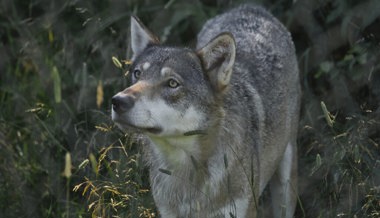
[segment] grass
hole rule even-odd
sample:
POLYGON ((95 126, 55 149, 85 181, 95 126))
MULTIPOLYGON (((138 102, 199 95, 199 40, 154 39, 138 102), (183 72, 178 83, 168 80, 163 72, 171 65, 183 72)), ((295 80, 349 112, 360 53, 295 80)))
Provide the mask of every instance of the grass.
MULTIPOLYGON (((141 158, 141 148, 136 135, 126 135, 115 128, 110 118, 110 98, 128 84, 123 78, 125 70, 115 67, 112 57, 124 60, 131 56, 129 45, 129 15, 135 13, 163 40, 174 44, 190 46, 194 44, 195 35, 206 19, 239 2, 225 1, 196 1, 191 4, 183 0, 171 1, 111 1, 99 0, 95 2, 71 1, 4 1, 0 5, 0 217, 158 217, 149 189, 148 175, 141 158)), ((303 90, 303 101, 298 142, 299 154, 300 194, 296 217, 380 217, 380 152, 380 72, 379 49, 380 45, 379 18, 371 1, 356 2, 310 1, 313 13, 308 14, 316 22, 302 23, 302 1, 281 0, 277 1, 257 1, 263 4, 285 23, 292 33, 298 51, 303 90), (317 44, 326 36, 333 36, 334 46, 317 44), (368 6, 367 13, 352 13, 368 6), (343 34, 333 35, 336 25, 343 34), (325 54, 318 57, 316 51, 325 54)))
POLYGON ((105 148, 100 150, 97 158, 92 154, 80 165, 82 169, 90 168, 92 172, 85 177, 85 181, 75 186, 73 191, 80 192, 86 197, 89 204, 88 208, 91 212, 93 217, 154 217, 153 212, 154 205, 149 194, 149 188, 147 173, 142 171, 143 165, 138 151, 128 155, 127 149, 133 151, 133 147, 138 145, 132 142, 130 137, 124 138, 124 141, 121 139, 105 148), (107 174, 106 178, 102 177, 101 174, 107 174))

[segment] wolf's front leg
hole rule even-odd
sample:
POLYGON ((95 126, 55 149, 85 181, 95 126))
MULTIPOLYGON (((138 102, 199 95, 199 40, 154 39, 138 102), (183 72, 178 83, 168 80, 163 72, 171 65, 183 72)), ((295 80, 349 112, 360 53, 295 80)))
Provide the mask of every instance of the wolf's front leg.
POLYGON ((175 213, 174 212, 170 207, 165 205, 165 206, 161 204, 159 205, 157 204, 158 209, 159 213, 160 216, 158 217, 165 218, 178 218, 177 214, 175 213))
POLYGON ((272 202, 273 214, 275 218, 289 218, 293 217, 293 216, 297 202, 297 150, 296 143, 290 142, 287 146, 282 161, 281 161, 277 170, 271 179, 270 183, 270 187, 272 202))

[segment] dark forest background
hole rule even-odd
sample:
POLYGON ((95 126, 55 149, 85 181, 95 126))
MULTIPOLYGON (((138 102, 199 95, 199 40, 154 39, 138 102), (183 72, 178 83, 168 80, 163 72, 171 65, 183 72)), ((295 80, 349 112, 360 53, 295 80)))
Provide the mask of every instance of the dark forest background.
MULTIPOLYGON (((0 217, 158 217, 149 190, 147 172, 141 161, 139 146, 134 135, 125 135, 116 128, 110 119, 110 98, 127 84, 124 75, 126 67, 123 61, 130 59, 129 29, 130 15, 135 14, 165 42, 172 45, 193 46, 196 34, 207 19, 243 2, 228 0, 94 0, 90 1, 70 0, 0 0, 0 217), (116 58, 124 65, 118 69, 116 58)), ((297 50, 303 91, 301 119, 299 127, 299 202, 295 217, 380 217, 380 1, 376 0, 261 0, 253 1, 264 6, 283 22, 292 34, 297 50)))

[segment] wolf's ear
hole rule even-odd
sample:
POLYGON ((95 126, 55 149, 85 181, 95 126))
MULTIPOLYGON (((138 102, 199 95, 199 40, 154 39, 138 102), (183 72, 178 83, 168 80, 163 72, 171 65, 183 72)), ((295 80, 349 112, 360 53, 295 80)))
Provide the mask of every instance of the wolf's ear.
POLYGON ((204 47, 197 51, 198 56, 199 56, 202 63, 204 69, 210 80, 212 84, 218 91, 222 91, 226 88, 230 81, 232 70, 235 60, 235 56, 236 50, 235 41, 231 33, 222 33, 213 39, 204 47))
POLYGON ((148 47, 148 45, 156 44, 160 44, 158 38, 151 33, 142 23, 137 17, 133 16, 131 16, 131 45, 133 53, 132 61, 133 60, 134 60, 136 56, 140 54, 144 49, 148 47))

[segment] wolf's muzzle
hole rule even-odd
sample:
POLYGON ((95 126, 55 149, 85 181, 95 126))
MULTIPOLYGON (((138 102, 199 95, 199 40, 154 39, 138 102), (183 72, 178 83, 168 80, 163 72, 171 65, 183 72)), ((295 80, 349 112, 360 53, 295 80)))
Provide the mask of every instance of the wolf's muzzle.
POLYGON ((127 111, 133 107, 135 102, 135 100, 133 96, 127 95, 122 95, 118 94, 113 97, 112 98, 111 103, 112 101, 112 108, 116 113, 121 114, 127 111))

